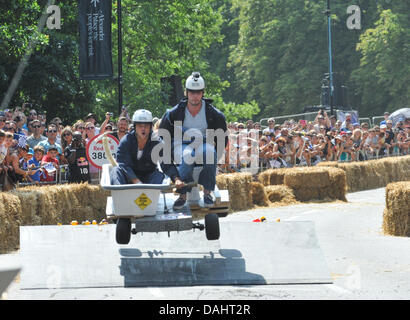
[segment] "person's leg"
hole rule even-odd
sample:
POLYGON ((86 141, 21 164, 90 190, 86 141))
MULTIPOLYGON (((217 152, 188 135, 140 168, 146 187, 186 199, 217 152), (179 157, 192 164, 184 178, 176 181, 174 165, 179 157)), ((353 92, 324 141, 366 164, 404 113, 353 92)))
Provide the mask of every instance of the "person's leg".
POLYGON ((110 173, 110 181, 112 185, 118 185, 129 184, 128 180, 124 172, 117 166, 118 167, 113 167, 110 173))
POLYGON ((163 181, 165 176, 164 173, 163 173, 158 170, 156 170, 143 176, 141 176, 140 181, 145 184, 162 184, 163 181))
MULTIPOLYGON (((193 157, 195 157, 195 150, 194 150, 188 145, 182 145, 182 156, 181 163, 177 168, 182 181, 186 183, 193 182, 193 172, 195 164, 195 161, 192 161, 193 157)), ((177 192, 185 196, 187 192, 191 192, 191 188, 183 187, 177 192)))
POLYGON ((204 187, 204 202, 205 206, 213 206, 213 201, 211 193, 215 188, 216 182, 216 178, 217 156, 214 147, 208 144, 204 144, 203 147, 202 153, 204 161, 203 164, 203 168, 199 175, 198 182, 200 184, 204 187))

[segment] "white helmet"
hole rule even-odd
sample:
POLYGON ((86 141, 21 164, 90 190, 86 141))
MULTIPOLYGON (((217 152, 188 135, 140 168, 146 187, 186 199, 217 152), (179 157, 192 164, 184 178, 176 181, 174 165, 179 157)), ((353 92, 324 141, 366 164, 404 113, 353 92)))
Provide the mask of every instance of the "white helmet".
POLYGON ((193 72, 187 79, 185 84, 185 88, 188 90, 197 91, 204 90, 205 88, 205 82, 203 78, 201 76, 199 72, 193 72))
POLYGON ((133 115, 132 120, 135 123, 152 123, 152 114, 150 111, 143 109, 138 109, 140 110, 136 110, 133 115))

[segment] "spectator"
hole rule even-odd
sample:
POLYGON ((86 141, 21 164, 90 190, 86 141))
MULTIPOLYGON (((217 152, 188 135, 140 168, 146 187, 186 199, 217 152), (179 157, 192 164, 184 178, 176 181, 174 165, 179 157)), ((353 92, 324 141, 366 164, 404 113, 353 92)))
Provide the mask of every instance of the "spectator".
POLYGON ((86 155, 86 151, 84 141, 81 132, 75 131, 72 136, 71 142, 64 150, 64 155, 68 162, 69 166, 69 176, 68 180, 70 183, 91 182, 90 169, 88 161, 86 155))
POLYGON ((70 126, 66 126, 62 131, 61 136, 61 146, 62 150, 65 150, 67 146, 71 144, 73 136, 72 135, 72 130, 70 126))
POLYGON ((57 126, 54 124, 49 124, 48 128, 47 129, 47 139, 42 141, 37 144, 43 147, 46 155, 48 154, 48 151, 50 147, 55 147, 58 152, 58 154, 62 155, 62 152, 61 145, 57 143, 56 139, 57 135, 57 126))
POLYGON ((384 120, 383 120, 379 123, 380 127, 382 125, 386 125, 386 123, 390 115, 390 113, 388 112, 384 112, 384 120))
POLYGON ((17 153, 14 153, 10 154, 10 162, 9 162, 12 167, 15 177, 14 179, 17 180, 14 182, 22 182, 27 179, 27 170, 23 170, 20 166, 20 161, 22 160, 23 161, 27 156, 28 151, 29 153, 29 147, 30 146, 27 145, 23 146, 19 146, 17 150, 17 153))
POLYGON ((31 135, 33 133, 31 129, 30 124, 33 120, 38 120, 38 116, 36 110, 32 109, 30 111, 29 109, 29 114, 27 118, 27 128, 28 135, 31 135))
MULTIPOLYGON (((95 132, 95 127, 93 123, 91 122, 86 122, 85 125, 85 129, 87 138, 85 140, 85 145, 87 145, 90 140, 96 135, 95 132)), ((99 175, 99 168, 96 167, 90 163, 89 166, 90 171, 91 179, 94 180, 98 179, 99 175)))
POLYGON ((0 111, 0 130, 2 130, 4 128, 6 121, 5 113, 2 111, 0 111))
POLYGON ((97 127, 97 118, 95 114, 91 113, 90 113, 85 117, 84 122, 87 124, 89 121, 94 127, 94 135, 98 135, 100 131, 100 128, 97 127))
POLYGON ((330 127, 331 129, 335 127, 337 120, 336 116, 335 115, 331 115, 329 118, 330 122, 330 127))
POLYGON ((32 181, 36 183, 37 184, 41 181, 42 177, 44 180, 45 178, 44 174, 41 168, 41 162, 44 155, 44 148, 40 146, 35 146, 33 150, 34 151, 34 155, 28 162, 29 175, 32 181))
POLYGON ((74 125, 73 127, 73 131, 77 131, 81 132, 83 138, 85 141, 86 137, 85 124, 82 120, 78 120, 74 125))
POLYGON ((47 139, 47 138, 41 134, 41 123, 39 120, 35 119, 29 123, 29 131, 33 132, 32 133, 27 139, 27 143, 29 146, 29 147, 33 149, 36 145, 42 141, 48 140, 47 139))
MULTIPOLYGON (((120 141, 128 132, 128 127, 129 123, 126 117, 121 117, 118 119, 117 126, 117 131, 112 135, 115 137, 120 141)), ((160 120, 156 123, 158 123, 158 127, 160 123, 160 120)))
POLYGON ((58 155, 60 151, 59 150, 56 145, 49 145, 47 150, 48 150, 46 154, 42 159, 41 164, 43 167, 44 171, 44 175, 41 179, 41 181, 45 181, 49 182, 56 181, 57 173, 58 168, 59 170, 59 162, 57 158, 58 155))
POLYGON ((4 112, 5 113, 6 121, 11 121, 13 118, 13 114, 12 110, 8 109, 5 109, 4 112))

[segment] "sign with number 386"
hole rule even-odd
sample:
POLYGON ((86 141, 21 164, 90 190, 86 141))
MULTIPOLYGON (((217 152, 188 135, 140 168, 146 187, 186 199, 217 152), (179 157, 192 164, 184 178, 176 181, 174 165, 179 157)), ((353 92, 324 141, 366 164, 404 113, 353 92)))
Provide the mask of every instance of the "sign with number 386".
MULTIPOLYGON (((107 164, 110 163, 107 156, 106 156, 101 138, 101 135, 97 135, 90 140, 87 144, 86 151, 87 158, 90 163, 95 167, 101 169, 103 164, 107 164)), ((116 160, 117 149, 119 145, 119 141, 114 136, 107 134, 109 148, 112 155, 116 160)))

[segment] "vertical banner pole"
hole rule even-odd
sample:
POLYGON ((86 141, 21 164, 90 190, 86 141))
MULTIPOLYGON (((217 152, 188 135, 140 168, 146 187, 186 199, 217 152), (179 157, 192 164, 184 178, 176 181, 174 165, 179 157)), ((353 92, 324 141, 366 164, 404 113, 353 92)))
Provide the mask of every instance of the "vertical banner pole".
POLYGON ((117 0, 118 20, 118 104, 118 112, 120 115, 122 111, 123 99, 123 90, 122 85, 123 85, 122 64, 122 7, 121 0, 117 0))
POLYGON ((330 0, 327 0, 327 7, 328 27, 328 41, 329 61, 329 98, 331 115, 335 114, 334 113, 333 106, 334 91, 333 80, 333 76, 332 55, 332 47, 331 26, 331 21, 330 4, 330 0))

